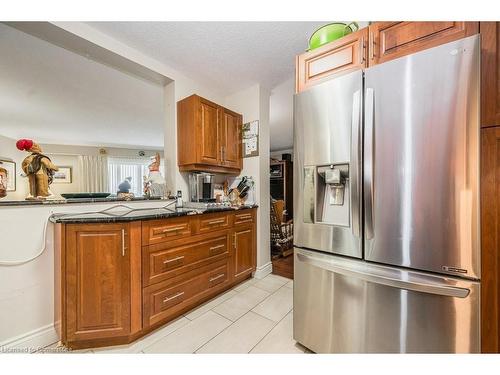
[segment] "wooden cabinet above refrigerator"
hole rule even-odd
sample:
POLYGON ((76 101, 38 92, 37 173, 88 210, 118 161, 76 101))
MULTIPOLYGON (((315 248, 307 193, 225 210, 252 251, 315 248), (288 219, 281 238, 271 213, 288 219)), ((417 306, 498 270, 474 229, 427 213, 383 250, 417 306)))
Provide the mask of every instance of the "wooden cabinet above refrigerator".
POLYGON ((197 95, 191 95, 177 103, 177 122, 178 162, 179 170, 186 172, 199 171, 238 175, 242 168, 242 115, 234 112, 197 95))
POLYGON ((479 22, 458 22, 454 21, 438 22, 399 22, 375 22, 364 28, 331 42, 311 51, 306 52, 296 57, 296 93, 301 92, 315 85, 340 75, 345 74, 354 70, 366 68, 433 47, 479 33, 479 22))

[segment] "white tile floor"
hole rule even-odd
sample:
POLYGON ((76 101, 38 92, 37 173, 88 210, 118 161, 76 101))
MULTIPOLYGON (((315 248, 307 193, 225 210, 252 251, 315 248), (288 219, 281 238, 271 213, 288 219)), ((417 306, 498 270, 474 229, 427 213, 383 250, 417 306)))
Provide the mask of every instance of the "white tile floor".
MULTIPOLYGON (((129 345, 90 350, 76 351, 87 353, 295 353, 308 353, 306 349, 292 339, 293 315, 293 281, 276 275, 271 274, 262 279, 250 279, 242 283, 171 322, 156 331, 129 345)), ((52 345, 39 352, 51 352, 55 346, 52 345)))

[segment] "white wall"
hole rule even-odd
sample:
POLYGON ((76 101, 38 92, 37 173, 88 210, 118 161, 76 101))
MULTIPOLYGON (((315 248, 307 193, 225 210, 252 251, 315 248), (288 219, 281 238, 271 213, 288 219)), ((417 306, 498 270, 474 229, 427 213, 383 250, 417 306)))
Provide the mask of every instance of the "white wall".
POLYGON ((272 89, 270 99, 270 147, 271 151, 285 150, 293 148, 293 96, 295 92, 295 78, 292 77, 272 89))
POLYGON ((257 230, 257 272, 262 273, 269 272, 272 268, 270 261, 270 210, 269 173, 269 93, 257 84, 247 89, 238 92, 225 98, 225 106, 243 115, 243 123, 259 120, 259 155, 257 156, 243 159, 243 169, 240 175, 253 176, 256 183, 255 189, 256 197, 259 207, 258 211, 257 230))

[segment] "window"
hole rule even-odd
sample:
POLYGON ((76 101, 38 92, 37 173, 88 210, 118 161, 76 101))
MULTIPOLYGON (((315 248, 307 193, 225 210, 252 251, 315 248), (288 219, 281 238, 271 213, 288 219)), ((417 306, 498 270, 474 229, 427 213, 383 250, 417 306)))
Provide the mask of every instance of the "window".
POLYGON ((132 177, 130 182, 131 186, 130 192, 137 196, 143 196, 143 176, 147 176, 149 172, 148 166, 151 162, 149 158, 142 158, 108 157, 108 178, 109 190, 112 194, 116 194, 118 191, 118 186, 128 177, 132 177))

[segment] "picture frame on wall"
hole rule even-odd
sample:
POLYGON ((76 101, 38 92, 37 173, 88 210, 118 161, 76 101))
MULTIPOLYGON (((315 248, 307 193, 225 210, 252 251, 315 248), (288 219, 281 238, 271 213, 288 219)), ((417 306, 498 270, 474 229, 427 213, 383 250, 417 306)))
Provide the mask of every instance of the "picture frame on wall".
POLYGON ((7 170, 7 192, 12 192, 16 191, 16 164, 13 160, 8 160, 0 159, 0 164, 3 168, 7 170))
POLYGON ((72 167, 68 166, 60 166, 58 171, 55 171, 53 177, 53 183, 65 184, 69 184, 72 183, 72 167))
POLYGON ((242 125, 243 143, 242 141, 243 153, 243 158, 251 157, 259 155, 259 120, 254 121, 243 124, 242 125))

